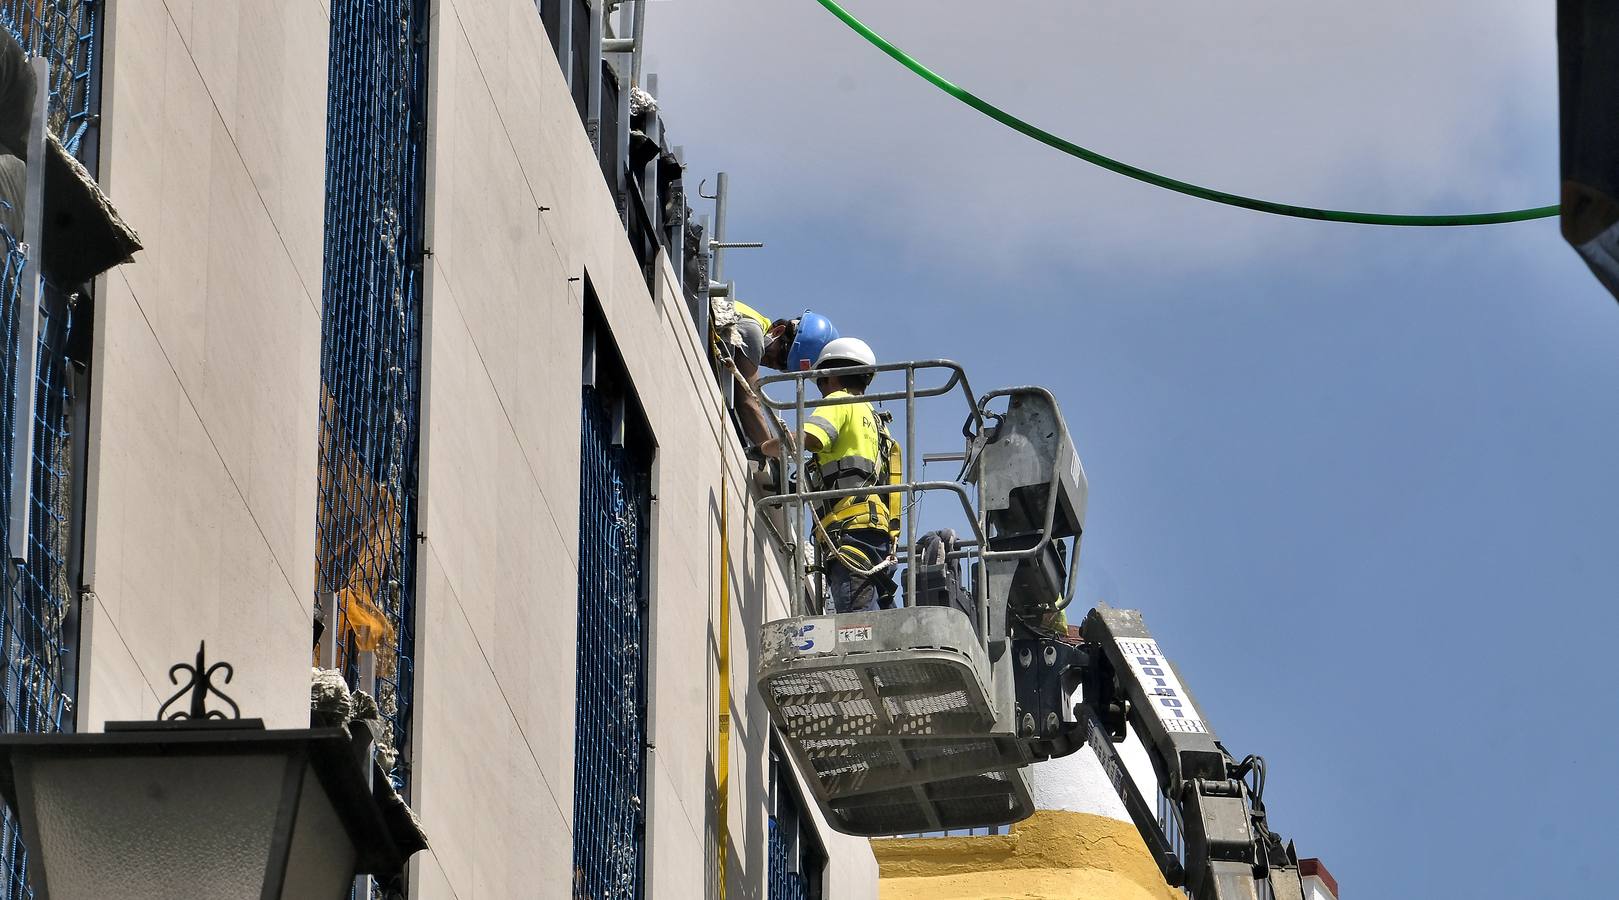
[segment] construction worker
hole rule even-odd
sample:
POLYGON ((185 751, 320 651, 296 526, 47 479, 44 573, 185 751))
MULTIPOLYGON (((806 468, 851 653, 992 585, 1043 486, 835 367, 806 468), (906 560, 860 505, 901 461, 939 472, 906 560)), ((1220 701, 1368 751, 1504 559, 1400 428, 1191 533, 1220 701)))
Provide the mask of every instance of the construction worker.
POLYGON ((744 435, 755 448, 771 437, 768 415, 755 398, 758 391, 758 373, 761 366, 783 371, 808 370, 826 344, 838 337, 837 330, 826 317, 807 310, 796 319, 771 321, 745 303, 716 301, 713 319, 718 337, 732 348, 731 358, 738 372, 749 385, 749 390, 738 392, 735 405, 744 435))
MULTIPOLYGON (((892 606, 895 587, 892 572, 900 519, 900 493, 862 494, 827 501, 818 508, 818 544, 822 549, 822 569, 836 613, 871 611, 892 606)), ((806 419, 801 436, 804 448, 814 454, 805 472, 811 490, 833 490, 901 483, 899 448, 888 433, 885 414, 880 413, 867 401, 817 405, 806 419)), ((828 343, 815 361, 816 384, 826 401, 863 396, 874 374, 842 375, 839 368, 876 365, 875 354, 862 339, 841 337, 828 343)), ((780 452, 779 439, 770 439, 759 448, 769 456, 780 452)))

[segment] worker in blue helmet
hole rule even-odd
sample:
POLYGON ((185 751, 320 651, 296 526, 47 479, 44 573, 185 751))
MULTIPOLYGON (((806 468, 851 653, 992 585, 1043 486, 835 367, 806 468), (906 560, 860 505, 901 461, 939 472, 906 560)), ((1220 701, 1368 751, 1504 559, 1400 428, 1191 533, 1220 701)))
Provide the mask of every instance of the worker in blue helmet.
POLYGON ((758 390, 758 372, 761 366, 781 371, 800 371, 810 369, 826 344, 838 337, 838 331, 825 316, 806 310, 797 318, 770 320, 743 302, 733 301, 729 303, 734 316, 725 316, 726 310, 716 309, 714 319, 717 325, 728 318, 733 320, 717 328, 718 338, 731 345, 733 362, 738 372, 748 383, 751 391, 737 392, 736 409, 745 437, 755 447, 772 437, 767 414, 754 397, 758 390))

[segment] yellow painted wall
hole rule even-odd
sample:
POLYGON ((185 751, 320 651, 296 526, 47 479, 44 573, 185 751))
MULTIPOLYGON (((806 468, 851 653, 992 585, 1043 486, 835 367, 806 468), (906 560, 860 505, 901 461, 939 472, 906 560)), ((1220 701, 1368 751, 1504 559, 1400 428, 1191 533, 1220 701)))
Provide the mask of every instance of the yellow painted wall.
POLYGON ((1067 811, 1042 811, 1014 826, 1011 834, 979 837, 874 840, 871 845, 880 865, 880 900, 1184 900, 1184 894, 1167 886, 1132 824, 1106 817, 1067 811))

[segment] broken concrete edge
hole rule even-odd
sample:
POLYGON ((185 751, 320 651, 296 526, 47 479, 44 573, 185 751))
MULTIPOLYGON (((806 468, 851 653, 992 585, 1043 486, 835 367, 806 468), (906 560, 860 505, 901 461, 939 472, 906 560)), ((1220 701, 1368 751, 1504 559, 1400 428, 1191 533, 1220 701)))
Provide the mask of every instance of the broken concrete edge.
POLYGON ((28 239, 41 248, 40 269, 48 282, 69 290, 87 282, 115 266, 133 261, 133 254, 143 249, 138 236, 126 222, 86 168, 52 135, 47 136, 46 187, 47 207, 42 240, 28 239))
MULTIPOLYGON (((391 729, 381 718, 376 700, 365 692, 350 689, 340 670, 311 667, 311 725, 318 727, 345 727, 358 723, 369 729, 373 737, 373 762, 384 775, 397 764, 397 752, 391 745, 391 729)), ((419 817, 393 786, 391 778, 373 778, 373 795, 383 812, 384 820, 393 839, 399 846, 413 852, 428 848, 430 844, 419 817)))

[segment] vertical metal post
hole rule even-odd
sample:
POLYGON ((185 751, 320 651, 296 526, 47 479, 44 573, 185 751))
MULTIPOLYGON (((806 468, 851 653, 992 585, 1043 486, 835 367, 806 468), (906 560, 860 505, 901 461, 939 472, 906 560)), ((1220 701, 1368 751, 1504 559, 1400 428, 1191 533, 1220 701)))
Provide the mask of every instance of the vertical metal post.
MULTIPOLYGON (((376 651, 365 650, 360 653, 358 659, 358 688, 374 698, 376 697, 377 667, 376 651)), ((366 635, 361 636, 361 640, 369 638, 370 630, 368 626, 366 635)))
POLYGON ((978 519, 978 533, 983 538, 978 548, 978 563, 975 575, 975 597, 979 619, 979 631, 982 644, 987 650, 991 641, 989 630, 989 605, 987 597, 988 568, 985 556, 989 549, 990 542, 987 527, 987 513, 984 507, 982 488, 982 475, 980 474, 974 481, 974 496, 978 519))
POLYGON ((646 8, 646 0, 634 0, 635 4, 631 36, 635 43, 632 55, 631 72, 631 85, 640 85, 644 58, 644 35, 646 8))
MULTIPOLYGON (((375 652, 367 650, 360 653, 358 659, 358 690, 363 691, 374 699, 377 697, 376 683, 377 679, 377 661, 375 652)), ((354 883, 354 897, 358 900, 369 900, 373 894, 373 884, 371 875, 358 875, 354 883)), ((364 760, 363 776, 370 787, 373 776, 372 750, 375 745, 368 745, 364 760)), ((370 631, 369 626, 361 639, 369 636, 370 631)))
POLYGON ((612 162, 615 179, 614 189, 615 201, 619 208, 624 219, 628 222, 629 203, 628 196, 629 181, 628 176, 631 124, 631 98, 632 88, 621 83, 618 95, 617 132, 615 139, 615 158, 612 162))
POLYGON ((36 90, 31 118, 26 175, 23 246, 24 260, 18 276, 21 280, 17 326, 10 481, 11 494, 9 551, 12 560, 19 565, 27 563, 30 515, 32 504, 32 454, 35 428, 34 405, 37 376, 42 280, 39 269, 42 259, 43 204, 49 82, 49 69, 45 58, 36 55, 30 63, 35 78, 36 90))
POLYGON ((724 282, 724 248, 711 245, 725 242, 727 233, 728 183, 728 173, 718 172, 715 196, 715 209, 712 234, 707 236, 711 247, 710 252, 711 261, 709 277, 712 282, 724 282))
MULTIPOLYGON (((906 365, 906 444, 904 450, 904 477, 906 484, 904 517, 906 529, 906 549, 907 559, 905 593, 904 602, 908 605, 916 605, 916 558, 915 554, 917 538, 915 513, 916 495, 913 485, 916 479, 915 376, 914 365, 906 365)), ((887 461, 879 461, 880 466, 887 461)))
POLYGON ((322 597, 322 619, 324 626, 319 644, 318 653, 319 667, 323 669, 333 669, 337 668, 338 614, 339 595, 335 593, 328 593, 322 597))
POLYGON ((573 83, 573 43, 572 38, 574 7, 574 0, 560 0, 557 34, 555 37, 556 53, 565 81, 569 86, 571 96, 579 87, 573 83))
MULTIPOLYGON (((727 232, 728 176, 726 172, 718 172, 716 182, 713 233, 705 235, 710 263, 708 279, 711 284, 723 284, 724 262, 724 248, 715 245, 723 243, 727 232)), ((721 374, 727 409, 734 408, 736 387, 728 369, 721 374)), ((729 291, 725 296, 729 299, 735 300, 729 291)))
MULTIPOLYGON (((807 490, 802 451, 800 444, 805 415, 804 377, 800 376, 795 381, 796 390, 794 432, 790 440, 794 448, 798 472, 795 485, 796 499, 793 504, 794 514, 794 556, 793 589, 798 596, 802 597, 810 583, 806 576, 806 537, 804 525, 805 503, 803 497, 807 490)), ((788 471, 784 462, 781 478, 788 478, 788 471)), ((817 611, 805 609, 810 615, 817 611)))
MULTIPOLYGON (((663 207, 658 192, 661 179, 662 158, 661 151, 663 137, 660 118, 654 113, 649 118, 647 137, 658 143, 661 152, 636 174, 640 181, 642 201, 650 219, 649 226, 653 233, 665 239, 663 243, 669 243, 663 207)), ((647 77, 646 93, 655 99, 658 93, 658 76, 650 73, 647 77)), ((681 270, 676 266, 676 281, 680 280, 681 270)), ((672 261, 675 255, 671 245, 669 250, 672 261)))

